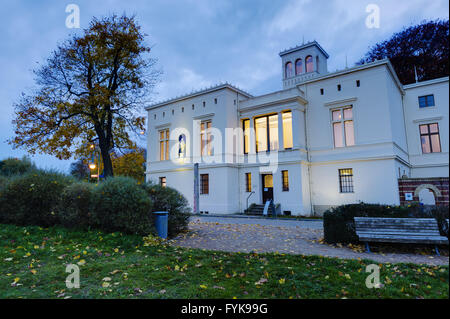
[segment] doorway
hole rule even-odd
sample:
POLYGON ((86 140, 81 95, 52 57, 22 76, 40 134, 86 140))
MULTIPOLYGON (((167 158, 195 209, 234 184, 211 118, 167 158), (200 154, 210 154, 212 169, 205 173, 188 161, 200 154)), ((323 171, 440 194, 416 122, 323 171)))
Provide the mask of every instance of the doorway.
POLYGON ((263 204, 265 204, 267 200, 273 200, 273 175, 271 174, 262 174, 262 196, 263 204))

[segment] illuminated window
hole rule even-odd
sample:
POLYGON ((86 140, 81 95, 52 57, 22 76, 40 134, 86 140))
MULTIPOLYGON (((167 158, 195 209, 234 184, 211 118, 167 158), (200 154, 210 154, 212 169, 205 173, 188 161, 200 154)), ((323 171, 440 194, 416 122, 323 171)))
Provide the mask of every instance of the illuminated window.
POLYGON ((307 56, 305 60, 306 73, 314 71, 313 70, 313 60, 312 56, 307 56))
POLYGON ((169 160, 169 129, 164 129, 166 130, 159 131, 160 152, 160 159, 161 161, 165 160, 169 160))
POLYGON ((354 133, 354 127, 352 109, 350 106, 349 108, 345 108, 332 111, 332 120, 334 140, 334 147, 340 147, 351 146, 355 144, 354 133))
POLYGON ((421 125, 419 126, 421 139, 422 151, 424 153, 434 153, 441 152, 440 138, 439 133, 439 128, 438 123, 433 123, 431 124, 427 124, 421 125))
POLYGON ((212 154, 211 130, 211 121, 203 121, 205 122, 201 122, 201 130, 200 134, 201 142, 201 155, 204 156, 211 156, 212 154))
POLYGON ((292 62, 287 62, 285 66, 285 78, 289 78, 293 76, 293 69, 292 62))
POLYGON ((178 139, 179 146, 178 155, 179 158, 185 158, 186 156, 186 136, 183 134, 181 134, 178 139))
POLYGON ((200 174, 200 194, 209 194, 209 174, 200 174))
POLYGON ((256 151, 258 152, 274 150, 278 150, 278 115, 277 114, 273 115, 265 116, 255 118, 256 144, 256 151))
POLYGON ((159 182, 160 186, 165 187, 166 187, 166 177, 159 177, 159 182))
POLYGON ((343 193, 352 193, 354 192, 353 183, 353 173, 351 168, 347 169, 339 169, 339 180, 340 192, 343 193))
POLYGON ((284 170, 280 173, 282 173, 282 191, 289 191, 289 184, 288 171, 286 170, 284 170))
POLYGON ((251 173, 247 173, 245 174, 246 178, 246 192, 250 192, 252 191, 251 182, 251 173))
POLYGON ((293 147, 292 123, 292 113, 293 112, 289 111, 287 112, 283 112, 282 114, 283 128, 283 141, 284 149, 288 149, 293 147))
POLYGON ((242 121, 243 125, 244 135, 243 134, 244 141, 243 139, 244 145, 243 143, 244 149, 244 154, 248 154, 249 153, 250 139, 250 120, 248 119, 246 119, 242 121))
POLYGON ((302 59, 297 59, 295 63, 295 74, 298 75, 302 73, 303 73, 303 64, 302 59))

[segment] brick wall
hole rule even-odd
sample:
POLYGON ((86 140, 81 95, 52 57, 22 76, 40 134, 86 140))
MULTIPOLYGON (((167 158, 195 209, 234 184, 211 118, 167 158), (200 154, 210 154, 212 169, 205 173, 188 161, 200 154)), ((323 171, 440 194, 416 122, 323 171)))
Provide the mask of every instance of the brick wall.
POLYGON ((399 187, 400 203, 402 205, 408 204, 412 202, 419 202, 418 192, 420 189, 427 188, 433 191, 435 197, 436 205, 449 205, 449 178, 402 178, 398 180, 399 187), (407 201, 405 198, 405 193, 412 193, 413 197, 412 201, 407 201), (431 185, 434 187, 427 187, 431 185), (438 190, 438 195, 436 190, 438 190))

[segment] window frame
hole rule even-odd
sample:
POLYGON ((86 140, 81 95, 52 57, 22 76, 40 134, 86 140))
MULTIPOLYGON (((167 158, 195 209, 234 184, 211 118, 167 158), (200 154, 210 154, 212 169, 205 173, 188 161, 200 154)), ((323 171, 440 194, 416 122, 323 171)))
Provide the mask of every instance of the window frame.
POLYGON ((433 107, 436 105, 435 102, 434 94, 428 94, 426 95, 418 96, 418 100, 419 108, 422 109, 426 108, 433 107), (425 104, 424 106, 421 106, 421 98, 424 98, 425 104), (427 99, 431 97, 432 99, 432 104, 430 104, 428 105, 429 100, 427 99))
POLYGON ((252 192, 251 177, 251 172, 247 172, 246 174, 245 172, 245 182, 246 192, 248 193, 252 192))
POLYGON ((280 137, 278 135, 277 139, 278 143, 278 148, 276 149, 271 149, 270 146, 271 139, 270 136, 270 127, 269 118, 272 116, 277 116, 277 130, 278 132, 279 118, 278 119, 279 114, 277 113, 269 113, 271 114, 262 115, 254 117, 255 140, 255 147, 256 153, 261 152, 268 152, 272 151, 279 150, 280 143, 279 142, 280 137), (266 144, 267 149, 265 150, 258 150, 258 138, 256 120, 261 118, 266 118, 266 134, 267 146, 266 144))
POLYGON ((440 136, 440 132, 439 123, 437 122, 432 122, 434 123, 429 123, 421 124, 419 125, 420 145, 421 143, 422 154, 442 153, 442 148, 440 136), (431 137, 432 135, 436 135, 438 136, 439 144, 439 151, 433 151, 433 147, 431 137), (424 146, 423 148, 422 138, 427 136, 430 148, 430 152, 424 152, 424 146), (431 133, 430 126, 432 125, 436 125, 437 127, 437 132, 435 133, 431 133), (427 128, 427 133, 422 133, 420 128, 424 126, 428 127, 427 128))
POLYGON ((282 185, 282 191, 284 192, 288 192, 289 190, 289 175, 288 170, 283 170, 281 171, 282 185))
POLYGON ((293 63, 291 61, 287 61, 285 64, 284 69, 285 75, 285 79, 288 79, 293 77, 294 76, 293 63), (290 74, 288 77, 288 65, 290 65, 290 74))
POLYGON ((159 160, 162 161, 166 161, 170 159, 169 148, 170 133, 170 129, 169 128, 165 128, 158 131, 159 137, 159 149, 160 155, 159 160), (160 153, 162 148, 164 149, 164 153, 160 153), (162 136, 161 138, 161 134, 162 132, 162 136))
POLYGON ((331 120, 331 124, 333 139, 333 148, 337 148, 350 147, 356 145, 355 124, 354 117, 355 119, 354 113, 354 109, 353 105, 342 106, 344 107, 335 108, 330 110, 331 120), (336 123, 340 123, 342 126, 342 135, 341 137, 343 142, 343 146, 336 146, 336 137, 334 127, 336 123), (347 122, 352 122, 353 130, 353 144, 349 145, 347 141, 346 127, 345 123, 347 122), (351 109, 352 115, 351 119, 345 119, 344 113, 346 109, 351 109), (339 111, 341 115, 341 119, 339 120, 334 120, 333 117, 333 113, 337 111, 339 111))
POLYGON ((350 193, 354 193, 353 169, 351 168, 344 168, 342 169, 338 169, 339 185, 339 192, 342 194, 350 193), (344 174, 346 170, 350 172, 350 174, 344 174), (344 178, 346 179, 348 180, 344 180, 344 178), (346 183, 345 185, 343 184, 346 183))
POLYGON ((305 59, 305 73, 309 73, 314 71, 314 60, 312 56, 313 55, 308 55, 305 59), (311 60, 311 64, 310 62, 311 70, 309 70, 308 65, 308 61, 309 57, 311 60))
POLYGON ((209 195, 209 174, 200 174, 200 194, 203 195, 209 195))
POLYGON ((299 59, 296 59, 294 67, 295 67, 295 76, 299 75, 304 73, 303 66, 303 60, 301 58, 297 58, 299 59), (297 65, 299 61, 300 63, 300 72, 297 72, 297 65))
POLYGON ((248 154, 250 150, 250 119, 242 119, 243 138, 243 154, 248 154), (246 131, 245 123, 248 123, 248 131, 247 133, 246 131), (247 134, 246 136, 246 132, 247 134))
POLYGON ((201 121, 200 126, 200 147, 201 145, 200 153, 201 157, 204 157, 213 156, 212 141, 211 137, 212 119, 207 119, 209 120, 205 120, 201 121), (205 150, 206 148, 206 154, 204 154, 205 150), (203 139, 205 135, 206 139, 203 139))

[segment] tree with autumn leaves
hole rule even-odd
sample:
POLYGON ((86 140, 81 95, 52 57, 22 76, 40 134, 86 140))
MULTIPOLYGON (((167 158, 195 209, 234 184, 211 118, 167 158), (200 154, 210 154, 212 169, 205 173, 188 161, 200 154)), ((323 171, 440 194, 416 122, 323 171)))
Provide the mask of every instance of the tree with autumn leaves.
POLYGON ((357 64, 367 63, 386 58, 389 58, 400 80, 404 85, 416 82, 416 75, 418 81, 423 81, 441 77, 449 76, 449 20, 436 20, 434 21, 426 21, 418 25, 408 27, 394 34, 388 39, 373 46, 357 64))
POLYGON ((156 60, 150 56, 150 48, 145 43, 145 36, 134 17, 112 15, 101 19, 94 18, 87 29, 80 35, 75 35, 58 46, 44 64, 34 71, 37 88, 33 92, 23 95, 15 106, 15 117, 13 121, 16 136, 9 142, 16 147, 24 147, 33 155, 36 151, 53 155, 60 159, 79 158, 89 158, 91 150, 89 145, 96 145, 100 151, 104 170, 104 177, 113 176, 114 166, 111 158, 112 152, 137 150, 137 144, 131 139, 131 134, 139 134, 145 130, 145 117, 141 115, 144 105, 148 103, 153 89, 159 78, 160 72, 155 69, 156 60))

